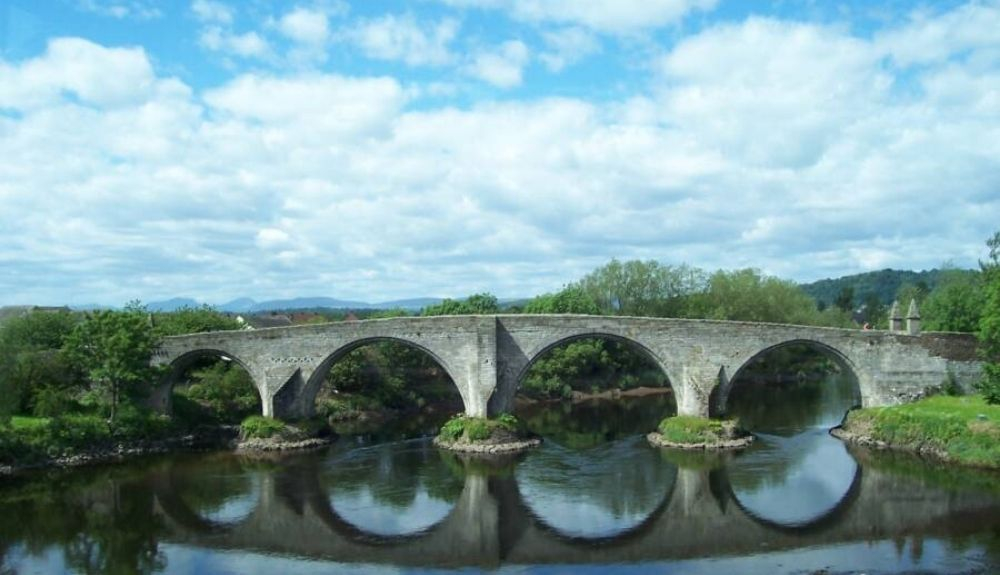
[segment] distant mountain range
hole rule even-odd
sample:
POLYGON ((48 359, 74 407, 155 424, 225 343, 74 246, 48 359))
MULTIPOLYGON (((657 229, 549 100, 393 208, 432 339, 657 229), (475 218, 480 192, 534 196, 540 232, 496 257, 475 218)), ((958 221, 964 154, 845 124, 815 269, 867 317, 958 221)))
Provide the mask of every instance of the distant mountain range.
MULTIPOLYGON (((269 300, 258 302, 250 298, 239 298, 214 307, 220 311, 234 313, 254 313, 283 310, 330 309, 395 309, 418 310, 424 307, 440 303, 444 298, 415 298, 374 303, 323 297, 300 297, 300 298, 269 300)), ((186 307, 198 307, 203 304, 191 298, 178 297, 146 304, 147 310, 159 312, 170 312, 186 307)))

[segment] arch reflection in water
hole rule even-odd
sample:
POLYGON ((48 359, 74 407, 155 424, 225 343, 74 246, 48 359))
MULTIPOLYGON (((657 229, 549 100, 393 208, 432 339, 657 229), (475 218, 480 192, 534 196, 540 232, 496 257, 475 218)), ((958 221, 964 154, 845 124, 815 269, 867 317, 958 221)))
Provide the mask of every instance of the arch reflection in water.
POLYGON ((174 497, 178 498, 189 510, 208 526, 216 528, 233 526, 245 521, 258 507, 261 489, 262 477, 269 471, 244 465, 237 459, 229 457, 220 457, 206 465, 201 465, 197 477, 184 471, 184 466, 180 465, 172 471, 170 481, 174 497))
POLYGON ((850 503, 859 483, 861 470, 842 442, 830 436, 825 429, 817 429, 787 437, 759 434, 754 446, 745 454, 732 460, 726 469, 733 496, 738 505, 751 516, 777 526, 798 528, 816 525, 833 516, 850 503))
POLYGON ((321 480, 328 492, 328 501, 334 513, 360 531, 380 536, 398 536, 413 535, 425 532, 441 522, 451 513, 462 491, 464 484, 462 471, 444 463, 440 454, 426 439, 398 443, 384 444, 352 451, 328 461, 321 480))
POLYGON ((585 451, 575 451, 551 444, 529 454, 516 468, 515 477, 520 495, 529 512, 541 523, 563 536, 571 538, 600 539, 615 538, 636 530, 657 517, 667 507, 676 480, 677 468, 662 458, 638 436, 585 451))

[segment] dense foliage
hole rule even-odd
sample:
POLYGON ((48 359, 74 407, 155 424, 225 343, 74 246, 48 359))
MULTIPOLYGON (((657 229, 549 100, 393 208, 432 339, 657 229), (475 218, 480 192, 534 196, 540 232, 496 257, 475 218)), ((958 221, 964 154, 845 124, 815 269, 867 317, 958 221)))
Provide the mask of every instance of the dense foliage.
POLYGON ((989 249, 988 261, 981 263, 983 277, 984 305, 979 327, 980 349, 984 359, 983 376, 977 387, 989 404, 1000 404, 1000 232, 996 232, 987 242, 989 249))
POLYGON ((463 300, 458 300, 446 299, 439 304, 425 307, 421 313, 425 316, 456 315, 482 315, 495 314, 500 312, 500 306, 496 297, 491 294, 485 293, 473 295, 463 300))
MULTIPOLYGON (((933 291, 947 274, 948 266, 943 270, 938 269, 919 272, 887 269, 846 276, 834 279, 826 279, 802 285, 802 289, 824 307, 840 305, 840 300, 846 290, 850 295, 846 309, 858 308, 869 294, 874 294, 879 302, 885 306, 891 305, 903 285, 924 286, 924 291, 929 292, 933 291)), ((957 270, 961 273, 976 273, 969 270, 957 270)))

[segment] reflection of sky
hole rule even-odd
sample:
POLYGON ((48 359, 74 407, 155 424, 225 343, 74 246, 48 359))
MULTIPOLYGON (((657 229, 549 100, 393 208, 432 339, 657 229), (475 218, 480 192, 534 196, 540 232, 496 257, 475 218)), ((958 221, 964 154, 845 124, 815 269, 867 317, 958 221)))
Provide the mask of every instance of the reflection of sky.
POLYGON ((420 487, 409 505, 404 508, 394 507, 383 502, 378 501, 369 487, 352 493, 334 493, 330 498, 330 502, 337 514, 343 519, 363 531, 385 536, 411 534, 423 531, 445 519, 453 508, 453 504, 430 496, 424 487, 420 487))
POLYGON ((820 518, 834 510, 848 492, 857 471, 857 464, 840 441, 820 430, 800 434, 789 438, 763 435, 758 436, 759 446, 731 462, 729 469, 729 476, 735 497, 749 512, 760 518, 784 525, 800 525, 820 518))
POLYGON ((230 524, 242 521, 252 513, 257 504, 259 489, 259 477, 255 474, 251 479, 251 487, 245 492, 228 498, 218 507, 204 510, 200 513, 204 518, 217 523, 230 524))
POLYGON ((676 469, 658 457, 656 452, 634 438, 583 451, 569 450, 553 445, 544 445, 519 464, 515 473, 519 491, 527 506, 545 523, 564 535, 582 537, 601 537, 614 536, 637 526, 647 519, 670 492, 675 478, 676 469))
MULTIPOLYGON (((893 541, 839 544, 735 557, 649 562, 630 564, 595 564, 536 566, 502 566, 495 572, 503 574, 529 572, 539 574, 635 574, 652 572, 673 575, 708 575, 720 573, 738 573, 742 575, 777 575, 827 572, 842 573, 876 572, 881 573, 911 573, 915 571, 941 573, 965 573, 984 572, 983 546, 977 545, 959 549, 940 539, 924 539, 919 557, 912 552, 912 540, 900 550, 893 541)), ((455 573, 430 567, 399 567, 388 565, 341 563, 243 551, 222 551, 165 543, 158 548, 165 558, 165 574, 219 574, 262 575, 276 573, 291 575, 316 575, 340 572, 364 575, 409 573, 455 573)), ((13 568, 22 573, 64 573, 72 571, 59 547, 49 547, 35 554, 26 553, 23 547, 14 546, 0 564, 0 569, 13 568)), ((567 563, 573 563, 573 558, 567 557, 567 563)))

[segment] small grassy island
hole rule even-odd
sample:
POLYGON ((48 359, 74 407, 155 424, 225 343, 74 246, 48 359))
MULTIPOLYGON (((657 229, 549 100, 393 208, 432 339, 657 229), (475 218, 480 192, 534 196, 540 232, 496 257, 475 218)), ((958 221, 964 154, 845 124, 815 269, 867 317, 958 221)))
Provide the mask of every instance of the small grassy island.
POLYGON ((541 439, 530 434, 519 420, 511 414, 502 414, 495 419, 467 416, 463 414, 453 417, 443 425, 439 434, 434 441, 435 445, 445 449, 469 453, 493 454, 519 452, 540 445, 541 439))
POLYGON ((685 449, 707 449, 712 450, 747 448, 753 441, 754 436, 739 427, 738 422, 679 415, 665 418, 660 423, 657 430, 647 436, 648 441, 655 446, 685 449))
POLYGON ((831 431, 834 435, 847 441, 871 447, 907 451, 965 465, 995 469, 1000 469, 1000 405, 988 405, 982 396, 933 396, 911 404, 855 410, 849 413, 842 426, 831 431))

